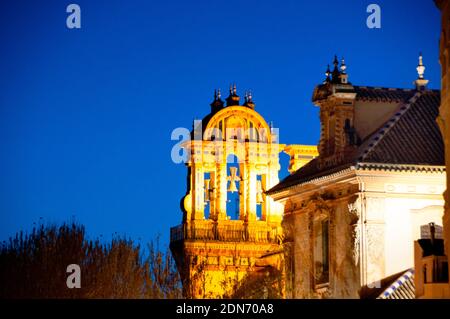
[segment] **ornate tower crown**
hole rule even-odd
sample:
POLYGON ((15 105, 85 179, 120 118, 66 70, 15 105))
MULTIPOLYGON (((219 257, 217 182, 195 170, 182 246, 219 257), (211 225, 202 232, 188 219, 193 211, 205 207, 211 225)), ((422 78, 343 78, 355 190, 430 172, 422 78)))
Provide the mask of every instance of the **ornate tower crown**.
POLYGON ((335 54, 334 58, 333 63, 334 66, 333 71, 330 71, 330 65, 327 66, 327 69, 325 73, 326 77, 322 84, 326 84, 329 83, 336 84, 348 84, 348 74, 346 73, 347 67, 344 59, 342 56, 341 63, 340 67, 339 64, 337 56, 335 54))
POLYGON ((358 138, 355 133, 354 124, 354 105, 356 94, 353 86, 348 81, 347 66, 343 57, 340 64, 335 54, 333 62, 334 67, 332 72, 328 66, 326 73, 326 80, 320 85, 316 86, 312 99, 314 104, 320 107, 321 131, 321 137, 319 145, 320 158, 319 162, 324 165, 334 165, 344 160, 345 155, 353 150, 356 146, 358 138))
MULTIPOLYGON (((199 121, 191 140, 185 141, 182 146, 188 156, 186 163, 188 174, 188 183, 186 193, 182 201, 183 220, 181 225, 171 228, 171 248, 181 276, 185 295, 194 298, 217 298, 229 291, 231 286, 222 284, 234 278, 238 272, 240 278, 255 271, 253 267, 257 261, 268 253, 272 253, 282 259, 280 241, 282 234, 281 226, 283 206, 264 193, 279 182, 278 173, 280 169, 279 154, 285 146, 278 143, 277 136, 262 116, 255 111, 251 92, 245 92, 245 104, 240 106, 235 84, 233 85, 227 98, 227 106, 223 107, 219 90, 214 93, 214 100, 211 104, 212 112, 199 121), (196 276, 201 269, 202 276, 196 276), (232 270, 227 269, 232 266, 232 270)), ((282 265, 277 260, 273 265, 282 265)))

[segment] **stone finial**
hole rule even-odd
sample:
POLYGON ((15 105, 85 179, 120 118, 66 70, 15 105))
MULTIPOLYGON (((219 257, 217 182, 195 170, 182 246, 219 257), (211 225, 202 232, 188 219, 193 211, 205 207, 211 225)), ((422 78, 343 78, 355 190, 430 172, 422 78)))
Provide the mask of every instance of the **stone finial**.
POLYGON ((250 89, 248 92, 248 101, 252 101, 252 92, 250 89))
POLYGON ((338 62, 337 55, 336 56, 335 54, 333 63, 336 69, 338 66, 338 62))
POLYGON ((221 94, 220 89, 215 89, 214 92, 214 99, 212 103, 210 104, 212 112, 215 112, 219 110, 224 106, 224 102, 221 99, 221 94))
POLYGON ((345 74, 346 73, 346 69, 347 67, 345 63, 344 57, 342 57, 341 62, 341 64, 340 69, 342 74, 345 74))
POLYGON ((429 81, 424 78, 425 67, 423 63, 423 59, 422 54, 421 52, 419 55, 419 63, 417 67, 416 68, 418 75, 418 77, 414 82, 415 85, 417 90, 422 90, 426 89, 426 87, 429 81))
POLYGON ((324 83, 326 83, 330 82, 331 78, 330 77, 331 73, 330 69, 330 65, 328 63, 327 68, 327 69, 325 73, 326 77, 326 80, 325 78, 324 83))
POLYGON ((340 83, 345 84, 349 83, 348 82, 348 74, 346 72, 347 67, 345 63, 344 57, 343 56, 341 60, 340 71, 341 71, 339 76, 340 80, 340 83))
POLYGON ((245 92, 245 101, 244 106, 245 106, 249 107, 253 109, 255 108, 255 104, 252 99, 252 93, 250 90, 245 92))
POLYGON ((234 106, 239 105, 240 101, 240 99, 238 95, 237 94, 236 84, 232 84, 234 85, 230 85, 230 93, 226 100, 227 102, 227 106, 234 106))
POLYGON ((340 72, 338 66, 339 63, 336 55, 334 56, 334 60, 333 62, 334 68, 332 72, 332 82, 335 83, 339 83, 340 79, 339 81, 340 72))
POLYGON ((416 69, 418 73, 418 77, 419 79, 423 79, 424 78, 425 66, 423 64, 423 57, 421 52, 419 55, 419 63, 416 69))

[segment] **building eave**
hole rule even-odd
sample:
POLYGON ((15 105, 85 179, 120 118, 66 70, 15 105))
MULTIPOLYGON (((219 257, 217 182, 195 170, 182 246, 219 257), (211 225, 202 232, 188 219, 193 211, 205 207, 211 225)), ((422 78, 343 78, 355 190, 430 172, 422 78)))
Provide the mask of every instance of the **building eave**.
POLYGON ((354 167, 359 170, 383 171, 396 171, 413 172, 417 173, 421 172, 430 173, 445 173, 446 167, 442 165, 406 164, 400 164, 378 163, 363 162, 358 164, 354 167))
POLYGON ((307 185, 312 185, 323 184, 331 181, 335 181, 337 179, 344 179, 347 177, 355 177, 355 166, 351 166, 336 172, 329 174, 310 179, 300 183, 289 186, 285 188, 266 193, 276 200, 280 199, 285 197, 293 192, 298 191, 307 185))
POLYGON ((351 178, 355 178, 359 175, 363 175, 368 172, 381 172, 398 173, 402 172, 406 173, 439 174, 445 174, 446 170, 445 166, 426 165, 408 164, 371 163, 357 163, 339 171, 307 180, 287 187, 285 188, 266 193, 276 200, 284 198, 295 192, 302 192, 302 187, 306 191, 310 191, 310 188, 316 186, 322 186, 328 183, 334 183, 351 178), (307 187, 309 185, 312 187, 307 187))

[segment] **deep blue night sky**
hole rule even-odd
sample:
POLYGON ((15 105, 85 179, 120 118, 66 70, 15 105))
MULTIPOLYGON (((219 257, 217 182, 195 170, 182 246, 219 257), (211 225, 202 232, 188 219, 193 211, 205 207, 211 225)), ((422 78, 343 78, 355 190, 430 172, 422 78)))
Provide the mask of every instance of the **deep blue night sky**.
POLYGON ((241 97, 246 89, 252 89, 257 111, 279 128, 281 143, 317 144, 319 136, 318 109, 311 104, 312 89, 323 80, 326 67, 336 54, 345 56, 350 82, 359 85, 411 88, 415 79, 418 53, 423 52, 427 78, 432 88, 440 87, 440 67, 438 63, 439 13, 432 0, 308 1, 219 1, 155 0, 111 1, 30 1, 2 0, 0 7, 0 240, 4 240, 20 229, 29 230, 42 216, 44 223, 58 223, 75 219, 85 225, 90 236, 109 238, 116 232, 147 242, 159 232, 167 243, 169 228, 181 222, 179 202, 185 191, 185 166, 171 162, 170 151, 175 142, 169 138, 175 127, 191 127, 193 118, 201 118, 209 112, 214 88, 220 87, 225 93, 230 82, 236 82, 241 97), (66 28, 66 6, 73 2, 81 6, 82 27, 79 31, 66 28), (371 2, 381 5, 382 29, 368 29, 366 8, 371 2))

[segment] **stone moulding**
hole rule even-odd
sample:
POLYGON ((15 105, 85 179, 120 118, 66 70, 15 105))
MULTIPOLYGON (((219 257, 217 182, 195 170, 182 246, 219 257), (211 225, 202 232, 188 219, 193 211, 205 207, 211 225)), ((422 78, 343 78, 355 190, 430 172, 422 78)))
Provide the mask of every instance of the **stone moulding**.
POLYGON ((367 163, 359 163, 355 165, 352 165, 337 172, 330 174, 310 179, 300 183, 293 185, 287 187, 273 192, 267 192, 268 195, 273 195, 281 193, 292 190, 298 189, 308 184, 330 181, 339 177, 344 177, 351 174, 351 173, 355 173, 359 170, 364 171, 389 171, 408 172, 433 173, 438 174, 446 172, 445 166, 441 166, 398 164, 367 163))

